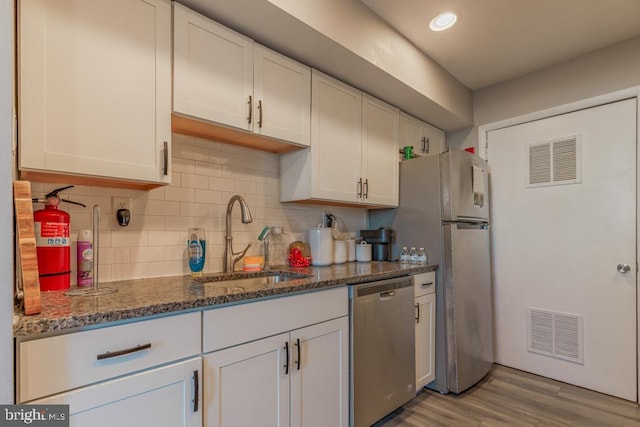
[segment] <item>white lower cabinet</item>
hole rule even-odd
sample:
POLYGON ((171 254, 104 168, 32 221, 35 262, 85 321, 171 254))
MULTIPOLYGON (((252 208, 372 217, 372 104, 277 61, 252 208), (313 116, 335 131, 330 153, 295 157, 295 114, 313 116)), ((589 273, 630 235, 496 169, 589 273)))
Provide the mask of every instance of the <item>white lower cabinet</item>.
POLYGON ((203 313, 204 391, 204 422, 208 427, 263 426, 348 426, 348 370, 349 350, 348 295, 346 287, 332 289, 208 310, 203 313))
POLYGON ((326 290, 180 314, 52 336, 18 339, 16 346, 16 404, 68 404, 70 409, 70 425, 74 427, 129 426, 169 427, 226 426, 348 426, 349 412, 348 380, 349 342, 348 295, 346 287, 326 290))
POLYGON ((183 426, 196 427, 202 425, 202 403, 201 312, 193 312, 53 336, 26 340, 17 342, 17 383, 16 404, 69 404, 70 425, 74 427, 126 426, 170 427, 183 426))
POLYGON ((416 390, 418 391, 423 387, 435 379, 435 313, 436 305, 435 282, 435 272, 419 274, 414 276, 415 294, 416 321, 415 330, 416 372, 416 390))
POLYGON ((110 427, 114 426, 159 427, 202 427, 201 358, 197 357, 186 361, 150 370, 68 392, 30 402, 28 404, 67 404, 70 408, 70 427, 110 427))
POLYGON ((348 316, 340 318, 218 351, 204 356, 205 394, 205 425, 210 427, 227 426, 348 426, 348 316))

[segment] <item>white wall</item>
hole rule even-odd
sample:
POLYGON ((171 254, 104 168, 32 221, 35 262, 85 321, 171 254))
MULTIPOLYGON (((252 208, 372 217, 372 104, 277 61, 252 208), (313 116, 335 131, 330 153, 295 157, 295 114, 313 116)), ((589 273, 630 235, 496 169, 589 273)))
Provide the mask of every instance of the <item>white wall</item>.
POLYGON ((0 4, 0 207, 0 270, 0 350, 0 396, 0 404, 13 403, 13 360, 12 319, 14 271, 13 262, 13 202, 12 197, 13 163, 13 69, 14 65, 13 52, 14 33, 13 28, 13 12, 14 2, 10 0, 2 0, 0 4))
POLYGON ((446 133, 447 145, 461 148, 478 145, 478 126, 487 124, 571 103, 640 85, 640 38, 635 38, 608 48, 602 49, 536 72, 474 92, 474 126, 446 133))
POLYGON ((605 49, 601 49, 555 66, 506 82, 474 92, 474 124, 481 125, 582 100, 635 86, 640 85, 640 38, 635 38, 605 49))
MULTIPOLYGON (((205 272, 221 272, 223 263, 226 204, 233 194, 241 194, 246 200, 253 215, 253 223, 241 224, 238 206, 234 206, 233 219, 234 250, 240 250, 249 242, 255 240, 265 225, 283 225, 292 240, 308 240, 307 231, 321 222, 323 210, 337 215, 340 229, 357 233, 366 226, 366 213, 365 209, 286 204, 279 203, 279 159, 278 155, 181 135, 173 134, 172 148, 173 172, 171 185, 148 191, 141 191, 78 186, 65 192, 65 198, 86 204, 87 208, 62 203, 62 208, 71 214, 72 254, 75 254, 75 240, 78 229, 91 229, 91 212, 94 204, 99 204, 101 209, 101 223, 100 278, 102 282, 139 278, 189 274, 186 258, 186 235, 189 227, 198 226, 205 228, 207 243, 205 272), (130 225, 124 229, 115 223, 111 200, 111 196, 126 196, 132 199, 132 217, 130 225)), ((31 183, 34 195, 39 196, 63 184, 31 183)), ((75 273, 75 255, 71 266, 75 273)))

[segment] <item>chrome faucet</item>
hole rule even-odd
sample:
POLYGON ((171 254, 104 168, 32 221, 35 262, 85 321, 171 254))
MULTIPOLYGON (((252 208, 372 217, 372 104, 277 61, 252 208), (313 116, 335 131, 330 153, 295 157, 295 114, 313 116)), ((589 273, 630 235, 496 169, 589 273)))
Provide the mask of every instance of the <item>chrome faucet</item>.
POLYGON ((232 231, 231 216, 233 205, 236 201, 240 204, 241 212, 241 220, 243 224, 252 223, 252 218, 251 213, 247 204, 243 197, 239 195, 234 195, 229 200, 226 212, 226 227, 225 244, 224 267, 224 272, 233 272, 236 264, 245 254, 252 244, 248 244, 245 249, 239 252, 233 252, 233 240, 232 231))

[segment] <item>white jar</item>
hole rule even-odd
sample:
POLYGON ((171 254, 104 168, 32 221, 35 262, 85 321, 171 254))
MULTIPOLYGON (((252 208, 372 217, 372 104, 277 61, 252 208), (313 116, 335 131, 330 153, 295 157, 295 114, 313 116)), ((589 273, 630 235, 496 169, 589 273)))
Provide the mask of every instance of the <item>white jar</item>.
POLYGON ((347 255, 346 242, 343 240, 335 240, 334 243, 333 264, 344 264, 347 260, 347 255))
POLYGON ((331 233, 332 229, 327 227, 319 227, 315 228, 312 228, 309 233, 309 241, 311 252, 311 258, 312 256, 311 264, 315 266, 327 266, 332 264, 333 260, 333 237, 331 233))
POLYGON ((362 243, 356 246, 356 262, 370 262, 372 258, 372 245, 367 243, 363 241, 362 243))
POLYGON ((354 238, 348 238, 344 241, 346 242, 347 250, 347 262, 352 262, 356 260, 356 243, 354 238))

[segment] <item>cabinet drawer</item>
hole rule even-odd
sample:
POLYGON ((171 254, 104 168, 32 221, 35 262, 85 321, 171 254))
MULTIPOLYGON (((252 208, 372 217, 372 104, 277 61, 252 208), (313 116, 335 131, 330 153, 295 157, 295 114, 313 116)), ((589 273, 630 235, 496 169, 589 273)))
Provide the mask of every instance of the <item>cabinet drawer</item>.
POLYGON ((201 312, 190 313, 85 331, 22 342, 18 344, 17 368, 18 376, 18 403, 24 402, 99 381, 195 355, 200 353, 201 325, 201 312))
POLYGON ((426 273, 420 273, 413 276, 414 285, 415 289, 415 297, 417 297, 435 292, 435 272, 428 272, 426 273))
POLYGON ((205 311, 203 315, 203 352, 209 352, 273 335, 317 323, 343 316, 348 315, 348 292, 346 287, 249 303, 205 311))

